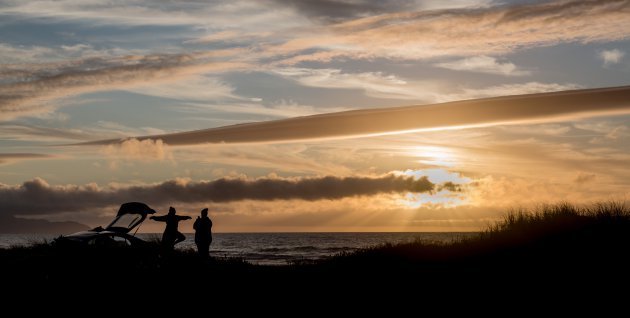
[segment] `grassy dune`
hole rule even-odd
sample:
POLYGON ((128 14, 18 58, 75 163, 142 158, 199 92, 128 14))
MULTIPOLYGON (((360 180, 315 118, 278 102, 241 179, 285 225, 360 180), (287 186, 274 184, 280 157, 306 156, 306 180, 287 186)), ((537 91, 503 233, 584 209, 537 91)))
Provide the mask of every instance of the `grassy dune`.
POLYGON ((0 262, 5 284, 14 283, 53 290, 65 287, 98 286, 104 282, 111 284, 153 286, 175 284, 183 288, 199 286, 212 286, 211 290, 227 295, 231 292, 248 292, 251 297, 274 288, 288 293, 325 288, 339 294, 358 291, 368 292, 377 286, 394 290, 401 286, 414 286, 420 291, 447 292, 454 288, 475 291, 475 286, 489 286, 499 294, 533 289, 539 294, 571 291, 582 292, 609 290, 609 284, 624 286, 629 282, 630 224, 630 208, 620 203, 610 202, 581 207, 568 204, 546 205, 533 211, 519 210, 508 212, 503 220, 492 225, 477 236, 448 243, 416 242, 376 246, 349 253, 342 253, 324 260, 281 266, 265 266, 253 265, 238 259, 215 258, 201 261, 193 251, 176 251, 171 255, 160 255, 157 243, 144 249, 124 248, 94 248, 70 249, 44 244, 0 250, 0 262))

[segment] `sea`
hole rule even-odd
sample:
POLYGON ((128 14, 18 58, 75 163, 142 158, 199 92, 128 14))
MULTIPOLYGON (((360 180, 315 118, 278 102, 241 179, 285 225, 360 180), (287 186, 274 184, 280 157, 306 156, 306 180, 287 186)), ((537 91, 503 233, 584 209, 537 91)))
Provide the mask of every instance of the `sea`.
MULTIPOLYGON (((254 264, 267 265, 286 265, 298 261, 304 261, 321 259, 345 252, 352 252, 362 248, 376 246, 388 243, 400 243, 420 240, 428 242, 448 242, 476 235, 478 232, 364 232, 350 233, 346 232, 314 233, 214 233, 210 253, 213 257, 237 257, 254 264)), ((31 234, 0 234, 0 248, 6 248, 49 242, 59 235, 31 234)), ((176 249, 196 249, 194 242, 194 234, 185 234, 188 239, 176 245, 176 249)), ((162 236, 157 233, 139 233, 138 237, 150 241, 162 236)))

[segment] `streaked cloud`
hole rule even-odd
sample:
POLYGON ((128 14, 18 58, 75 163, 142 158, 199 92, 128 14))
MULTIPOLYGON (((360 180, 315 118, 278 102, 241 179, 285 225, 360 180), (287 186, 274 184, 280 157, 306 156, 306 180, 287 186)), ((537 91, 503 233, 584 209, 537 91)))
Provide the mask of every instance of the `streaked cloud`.
POLYGON ((10 0, 3 3, 0 14, 14 15, 24 17, 47 18, 55 21, 74 22, 88 22, 92 25, 141 26, 195 26, 209 28, 218 28, 233 24, 237 20, 240 27, 254 29, 262 27, 272 28, 286 26, 287 22, 279 23, 297 16, 292 10, 277 7, 270 11, 267 3, 252 1, 235 1, 221 0, 208 2, 204 1, 178 1, 174 2, 135 0, 113 0, 106 3, 96 0, 33 1, 26 2, 10 0), (246 14, 250 19, 240 19, 246 14))
MULTIPOLYGON (((483 99, 458 101, 440 104, 358 110, 262 122, 242 124, 180 133, 138 137, 139 140, 150 139, 160 139, 170 145, 184 145, 208 143, 232 143, 293 141, 311 139, 348 137, 417 131, 531 122, 550 122, 620 113, 630 113, 630 86, 613 88, 591 89, 499 97, 483 99)), ((124 140, 103 140, 83 144, 92 145, 118 143, 124 140)))
POLYGON ((79 129, 66 129, 51 127, 46 127, 21 123, 0 123, 0 133, 4 138, 16 140, 27 140, 50 141, 65 141, 69 140, 78 141, 85 141, 97 138, 101 138, 109 135, 105 134, 95 134, 79 129))
POLYGON ((326 61, 333 57, 371 58, 376 57, 397 58, 414 60, 450 56, 478 56, 482 55, 495 56, 509 53, 528 48, 578 42, 585 43, 622 40, 630 37, 630 2, 623 0, 607 0, 603 1, 559 1, 520 5, 449 9, 385 14, 348 21, 333 26, 328 30, 318 30, 309 38, 299 38, 269 49, 278 53, 298 52, 311 48, 322 48, 321 52, 308 52, 293 57, 286 62, 293 63, 300 61, 326 61))
POLYGON ((453 101, 469 99, 492 97, 517 95, 543 93, 548 92, 557 92, 573 90, 581 88, 579 85, 569 83, 567 84, 534 82, 525 82, 527 83, 505 84, 487 87, 467 88, 463 88, 461 93, 456 92, 449 94, 441 95, 442 101, 453 101))
POLYGON ((0 165, 5 164, 12 163, 17 161, 37 159, 42 159, 53 158, 54 156, 46 154, 30 153, 0 153, 0 165))
POLYGON ((434 88, 439 85, 435 83, 410 83, 394 75, 387 75, 380 72, 345 73, 338 69, 318 69, 296 68, 275 69, 274 73, 295 80, 304 86, 334 89, 354 89, 364 91, 367 96, 378 98, 407 99, 424 100, 432 101, 436 100, 437 93, 434 88), (425 89, 418 89, 423 86, 425 89))
POLYGON ((182 164, 187 161, 198 162, 213 166, 223 166, 240 171, 244 169, 265 169, 279 173, 298 174, 331 175, 340 176, 350 176, 354 171, 345 164, 349 160, 345 156, 355 159, 360 155, 341 151, 335 152, 312 145, 288 144, 250 144, 245 147, 237 144, 217 144, 177 148, 177 163, 182 164), (325 161, 321 159, 334 157, 325 161), (283 156, 278 156, 279 152, 283 156))
POLYGON ((599 144, 604 143, 620 141, 630 136, 630 129, 627 125, 620 123, 615 123, 603 121, 604 122, 586 122, 582 121, 574 124, 575 128, 586 131, 596 133, 592 135, 591 143, 599 144))
MULTIPOLYGON (((37 59, 42 57, 51 55, 54 51, 53 49, 46 47, 38 46, 20 47, 14 46, 4 43, 0 43, 0 63, 18 63, 31 62, 37 59)), ((7 75, 10 74, 7 69, 2 70, 3 75, 7 75)))
POLYGON ((74 61, 39 65, 27 64, 24 69, 12 71, 20 74, 20 78, 15 78, 10 82, 0 84, 0 120, 5 120, 17 117, 47 112, 56 108, 55 100, 66 97, 90 92, 120 89, 128 89, 135 85, 146 84, 147 81, 160 82, 174 81, 189 76, 209 72, 220 72, 244 67, 243 63, 219 61, 213 58, 220 56, 226 52, 204 52, 188 54, 136 56, 129 56, 105 59, 101 58, 82 59, 74 61))
POLYGON ((508 62, 500 62, 495 57, 483 56, 476 56, 463 59, 435 64, 435 66, 448 69, 460 71, 480 72, 481 73, 495 74, 507 76, 523 76, 530 75, 532 72, 519 68, 515 64, 508 62))
POLYGON ((313 115, 333 111, 342 111, 351 110, 350 108, 338 107, 332 107, 323 109, 307 105, 300 105, 292 101, 280 100, 265 106, 260 103, 232 102, 227 105, 220 103, 214 104, 190 102, 177 109, 179 111, 200 114, 213 114, 215 118, 221 116, 217 114, 246 114, 259 115, 267 117, 284 118, 313 115))
POLYGON ((482 206, 486 205, 508 209, 517 206, 536 206, 542 204, 551 204, 562 201, 580 204, 592 203, 593 201, 624 200, 629 193, 621 191, 611 194, 610 188, 604 186, 609 180, 596 174, 580 172, 573 174, 565 180, 552 182, 542 179, 534 179, 523 177, 494 176, 490 175, 475 180, 466 191, 470 204, 474 206, 482 206))
POLYGON ((610 50, 604 50, 598 53, 599 58, 603 61, 604 65, 605 66, 609 66, 615 64, 620 63, 625 55, 625 52, 622 51, 618 49, 614 49, 610 50))
POLYGON ((71 45, 41 46, 35 45, 13 45, 6 43, 0 43, 0 64, 0 75, 4 76, 9 75, 16 75, 24 65, 23 64, 33 63, 41 65, 46 62, 51 63, 55 62, 60 63, 69 59, 106 58, 111 58, 116 56, 137 54, 142 50, 133 50, 118 48, 96 49, 93 45, 80 43, 71 45))
POLYGON ((280 7, 289 7, 293 8, 303 15, 313 19, 325 22, 343 21, 349 19, 400 11, 415 10, 419 9, 417 2, 413 0, 387 0, 381 1, 359 0, 346 1, 334 0, 273 0, 269 1, 276 4, 280 7))
POLYGON ((154 83, 148 80, 145 85, 139 84, 128 90, 136 93, 172 99, 199 101, 234 100, 245 100, 245 98, 234 95, 234 87, 216 78, 198 75, 193 75, 173 82, 162 82, 154 83))
POLYGON ((191 40, 184 41, 184 43, 189 44, 208 44, 216 42, 235 43, 241 43, 246 44, 272 36, 274 34, 271 32, 245 32, 234 29, 226 30, 210 33, 191 40))
POLYGON ((588 131, 596 132, 596 133, 608 136, 609 135, 616 138, 619 132, 628 130, 628 127, 626 125, 622 125, 605 121, 594 122, 590 122, 581 121, 572 125, 576 128, 588 131))
POLYGON ((346 89, 363 91, 368 97, 407 100, 414 100, 429 103, 445 102, 478 98, 538 93, 578 89, 580 86, 573 84, 566 84, 531 82, 499 85, 486 87, 467 87, 455 88, 449 87, 446 83, 438 81, 429 81, 407 80, 394 75, 387 75, 380 72, 345 73, 338 69, 283 68, 274 70, 274 73, 296 81, 302 85, 310 87, 316 87, 332 89, 346 89))
POLYGON ((8 3, 0 12, 6 14, 107 23, 115 25, 194 25, 200 30, 209 30, 207 35, 191 34, 191 39, 183 39, 183 43, 241 42, 255 49, 249 53, 271 58, 284 65, 310 60, 324 61, 342 57, 365 58, 382 57, 414 60, 450 56, 495 56, 533 47, 554 45, 561 43, 611 41, 627 39, 630 35, 627 27, 630 8, 627 0, 581 1, 557 1, 531 4, 490 6, 488 1, 453 1, 440 5, 397 0, 380 3, 369 1, 304 1, 274 0, 275 6, 269 6, 269 1, 256 2, 240 1, 154 3, 146 1, 112 1, 105 5, 100 2, 65 1, 25 3, 16 1, 8 3), (302 18, 304 14, 326 24, 310 23, 302 18))
MULTIPOLYGON (((295 63, 311 59, 329 61, 336 58, 349 57, 361 59, 379 57, 410 59, 414 60, 450 56, 469 56, 468 59, 439 63, 443 67, 508 75, 525 75, 527 71, 520 69, 511 63, 495 60, 487 55, 500 55, 527 47, 552 45, 559 43, 621 40, 630 37, 627 26, 630 22, 628 1, 589 1, 573 1, 526 5, 443 9, 425 11, 388 13, 325 26, 303 26, 299 32, 287 32, 296 25, 288 22, 273 41, 256 42, 254 37, 248 48, 183 54, 152 54, 119 57, 96 52, 90 44, 61 45, 65 58, 75 56, 77 60, 47 64, 27 64, 22 67, 11 66, 2 70, 4 82, 0 86, 0 119, 4 120, 22 116, 49 112, 58 107, 58 99, 88 92, 127 89, 162 97, 168 95, 174 98, 211 98, 215 96, 231 97, 231 88, 220 80, 207 78, 190 87, 161 87, 159 82, 173 82, 185 77, 229 70, 240 70, 295 63), (212 88, 201 94, 195 95, 204 84, 211 84, 212 88)), ((291 77, 304 85, 329 88, 361 88, 369 97, 442 101, 430 90, 417 90, 416 86, 430 83, 412 83, 384 72, 347 73, 336 69, 311 70, 295 68, 278 70, 279 74, 291 77)), ((153 18, 153 11, 171 10, 179 4, 159 5, 140 2, 132 8, 121 2, 115 2, 109 9, 96 3, 84 4, 74 1, 62 1, 58 3, 43 2, 24 4, 15 1, 3 9, 14 14, 61 17, 97 9, 102 20, 111 12, 128 10, 123 16, 130 17, 138 13, 138 22, 153 18)), ((185 16, 216 7, 234 12, 239 8, 254 11, 260 6, 240 2, 228 8, 220 5, 182 4, 181 14, 185 16)), ((207 40, 228 40, 253 32, 240 30, 215 31, 207 40)), ((28 52, 32 59, 56 50, 39 46, 38 49, 16 49, 28 52)), ((294 4, 328 12, 329 6, 338 2, 294 4)), ((357 2, 350 7, 372 7, 371 3, 357 2)), ((618 55, 609 52, 607 59, 612 62, 618 55)), ((269 30, 258 30, 262 34, 275 34, 269 30)), ((96 14, 85 16, 97 19, 96 14)), ((408 4, 398 3, 402 9, 408 4)), ((370 11, 362 8, 356 12, 370 11)))
POLYGON ((566 134, 571 131, 571 124, 549 124, 527 125, 517 125, 505 126, 499 127, 508 132, 521 134, 531 136, 543 135, 544 136, 562 136, 566 134))

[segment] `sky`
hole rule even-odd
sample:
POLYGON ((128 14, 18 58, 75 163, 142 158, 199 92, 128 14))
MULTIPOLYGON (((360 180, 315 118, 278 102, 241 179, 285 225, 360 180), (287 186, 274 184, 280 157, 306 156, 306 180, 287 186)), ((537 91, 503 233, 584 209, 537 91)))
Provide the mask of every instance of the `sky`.
MULTIPOLYGON (((179 214, 195 216, 207 206, 217 232, 387 231, 479 231, 500 218, 508 211, 562 202, 581 204, 630 198, 630 32, 630 1, 356 0, 163 1, 132 0, 103 2, 90 0, 30 1, 9 0, 0 2, 0 218, 36 219, 79 222, 90 226, 107 225, 123 202, 142 201, 163 215, 173 205, 179 214)), ((140 232, 160 232, 164 224, 146 220, 140 232)), ((191 233, 193 225, 182 222, 179 230, 191 233)))

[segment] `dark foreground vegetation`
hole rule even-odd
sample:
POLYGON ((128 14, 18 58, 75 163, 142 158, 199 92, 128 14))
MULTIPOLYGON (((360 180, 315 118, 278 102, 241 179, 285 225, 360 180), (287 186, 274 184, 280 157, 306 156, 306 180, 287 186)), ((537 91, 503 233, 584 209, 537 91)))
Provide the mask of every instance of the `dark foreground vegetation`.
POLYGON ((212 294, 227 298, 270 298, 278 292, 285 296, 298 298, 306 294, 345 296, 358 293, 375 297, 396 295, 409 297, 484 298, 491 303, 498 298, 543 299, 560 295, 577 301, 609 294, 627 298, 630 266, 630 208, 620 203, 605 203, 584 207, 562 204, 542 207, 535 211, 513 211, 477 236, 446 244, 417 241, 403 244, 376 246, 356 252, 337 255, 325 260, 280 266, 266 266, 252 265, 241 260, 216 258, 201 261, 193 251, 177 251, 166 255, 161 253, 157 244, 146 248, 70 248, 46 244, 0 250, 0 264, 4 285, 36 290, 45 294, 59 296, 71 292, 80 294, 113 289, 125 297, 139 292, 154 295, 172 293, 166 286, 177 286, 171 291, 181 296, 185 295, 212 294))

